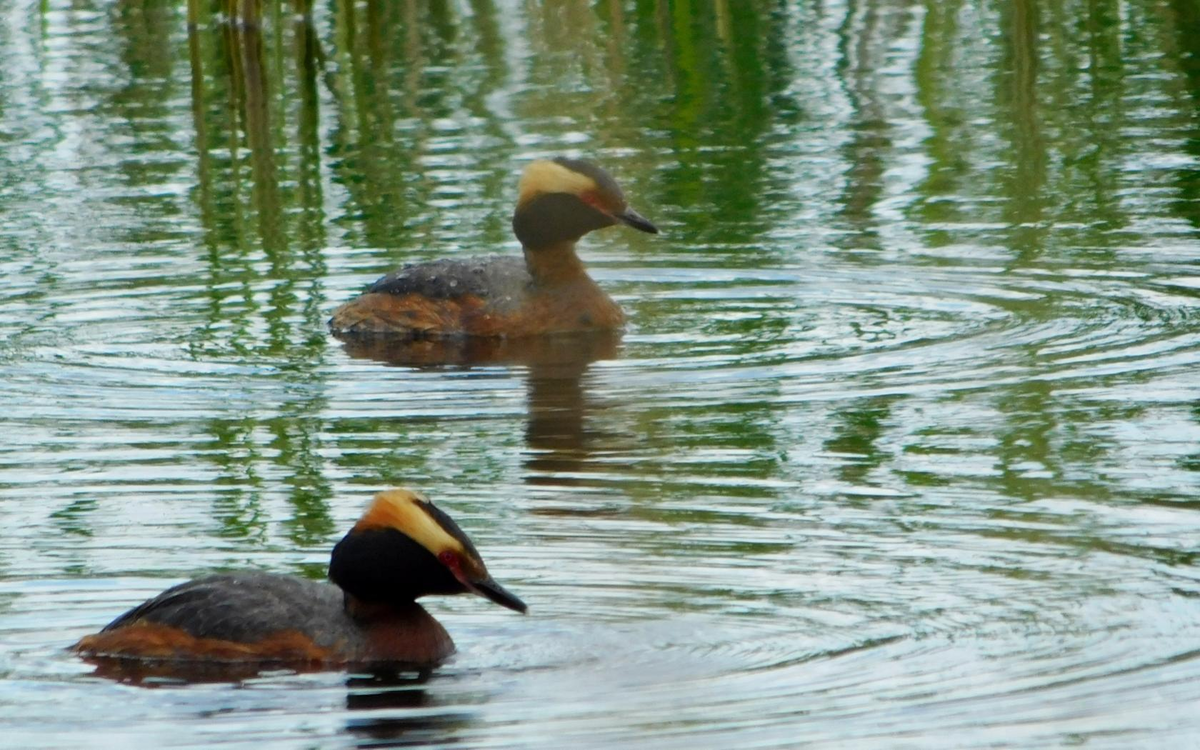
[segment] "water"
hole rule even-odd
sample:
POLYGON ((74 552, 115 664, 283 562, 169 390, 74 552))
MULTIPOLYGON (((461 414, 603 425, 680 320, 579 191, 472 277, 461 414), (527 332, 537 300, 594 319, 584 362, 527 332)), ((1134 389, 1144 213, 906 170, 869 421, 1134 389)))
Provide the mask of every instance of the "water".
POLYGON ((0 10, 0 372, 4 427, 0 442, 0 723, 13 747, 141 746, 788 747, 1188 747, 1200 738, 1200 274, 1200 12, 1187 0, 1112 3, 954 2, 330 2, 265 5, 261 30, 227 25, 215 6, 170 3, 12 0, 0 10), (532 606, 527 618, 466 597, 429 602, 461 652, 425 679, 272 672, 237 683, 129 685, 102 677, 63 649, 143 598, 201 571, 249 567, 321 577, 329 550, 375 490, 400 484, 424 489, 472 534, 495 576, 532 606), (634 206, 665 230, 658 238, 616 228, 587 238, 580 254, 631 316, 619 340, 441 349, 349 348, 325 334, 330 311, 401 262, 518 250, 508 228, 517 172, 531 157, 588 154, 616 174, 634 206))

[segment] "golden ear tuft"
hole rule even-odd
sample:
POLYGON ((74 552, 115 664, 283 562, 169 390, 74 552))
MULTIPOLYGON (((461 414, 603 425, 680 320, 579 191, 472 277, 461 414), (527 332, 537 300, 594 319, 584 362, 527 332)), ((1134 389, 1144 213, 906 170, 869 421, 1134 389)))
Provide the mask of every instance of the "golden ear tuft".
POLYGON ((576 172, 553 161, 540 160, 531 163, 525 168, 518 186, 518 206, 522 206, 530 200, 540 195, 552 193, 565 193, 580 195, 597 189, 597 183, 589 176, 576 172))
POLYGON ((375 496, 360 519, 353 528, 357 531, 372 529, 395 529, 417 542, 436 556, 444 551, 452 551, 461 555, 465 552, 462 543, 446 531, 422 506, 431 503, 422 493, 398 488, 379 492, 375 496))

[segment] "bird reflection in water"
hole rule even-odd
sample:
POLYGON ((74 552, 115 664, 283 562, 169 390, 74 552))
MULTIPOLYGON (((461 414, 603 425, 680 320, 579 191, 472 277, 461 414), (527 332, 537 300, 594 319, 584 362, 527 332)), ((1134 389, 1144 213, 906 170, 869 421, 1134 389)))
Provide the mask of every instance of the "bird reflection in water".
POLYGON ((445 366, 462 367, 501 365, 526 367, 528 415, 525 432, 527 448, 525 462, 528 484, 573 485, 580 482, 579 475, 587 470, 595 433, 586 427, 589 402, 583 378, 593 362, 616 358, 621 336, 619 331, 594 332, 511 339, 468 337, 403 340, 384 337, 345 337, 342 342, 348 356, 400 366, 419 367, 445 366))
MULTIPOLYGON (((136 686, 150 688, 189 684, 236 683, 255 678, 271 676, 272 671, 264 668, 262 664, 227 662, 189 662, 166 659, 158 660, 105 656, 88 658, 88 662, 93 668, 92 676, 136 686)), ((322 671, 317 667, 307 668, 290 666, 277 671, 282 674, 322 671)))
POLYGON ((439 713, 437 702, 424 687, 432 673, 428 670, 382 672, 352 676, 347 681, 347 710, 363 712, 370 715, 347 720, 346 731, 360 740, 360 745, 374 747, 423 747, 433 742, 441 746, 449 743, 456 730, 470 722, 461 710, 450 709, 439 713))
MULTIPOLYGON (((362 717, 350 718, 346 723, 346 732, 360 739, 360 744, 375 747, 397 747, 424 746, 435 740, 440 745, 446 744, 455 733, 469 723, 469 717, 457 708, 438 713, 436 701, 425 688, 434 670, 414 668, 410 670, 386 669, 352 675, 345 679, 347 710, 363 713, 362 717)), ((250 665, 164 662, 156 663, 132 659, 104 659, 95 661, 95 676, 145 688, 161 688, 208 683, 236 683, 252 679, 271 679, 272 674, 250 665)), ((279 673, 291 676, 301 670, 287 669, 279 673)))

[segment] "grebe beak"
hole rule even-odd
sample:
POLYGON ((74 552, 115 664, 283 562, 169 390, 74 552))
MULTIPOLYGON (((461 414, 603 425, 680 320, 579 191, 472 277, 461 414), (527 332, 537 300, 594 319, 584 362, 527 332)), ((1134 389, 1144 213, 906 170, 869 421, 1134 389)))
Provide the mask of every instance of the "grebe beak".
POLYGON ((619 220, 627 225, 644 232, 655 234, 659 232, 658 228, 647 219, 630 207, 626 207, 625 210, 615 216, 619 220))
POLYGON ((468 581, 462 581, 472 592, 482 596, 499 605, 523 613, 527 612, 527 606, 523 601, 496 582, 490 576, 484 580, 468 581))

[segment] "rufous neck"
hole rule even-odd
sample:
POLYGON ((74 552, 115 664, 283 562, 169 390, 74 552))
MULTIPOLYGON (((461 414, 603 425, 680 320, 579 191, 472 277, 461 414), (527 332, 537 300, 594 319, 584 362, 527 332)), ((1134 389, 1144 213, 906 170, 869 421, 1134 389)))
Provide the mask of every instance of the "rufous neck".
POLYGON ((417 664, 431 664, 443 660, 454 651, 453 641, 442 625, 415 601, 393 605, 365 603, 347 594, 345 601, 346 612, 357 622, 368 643, 364 660, 390 661, 417 664))
POLYGON ((537 285, 557 285, 588 278, 585 267, 575 252, 575 244, 572 240, 536 249, 523 248, 528 271, 537 285))

